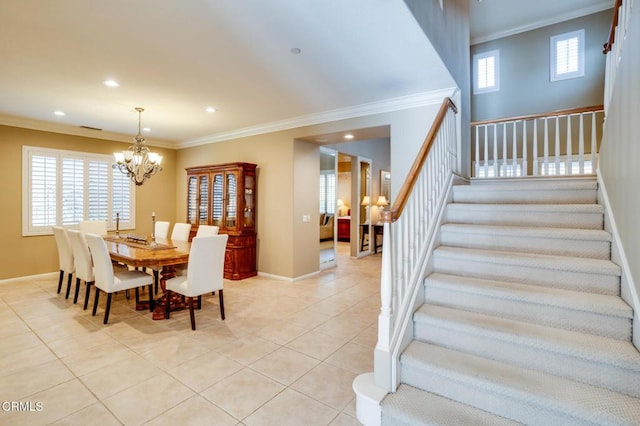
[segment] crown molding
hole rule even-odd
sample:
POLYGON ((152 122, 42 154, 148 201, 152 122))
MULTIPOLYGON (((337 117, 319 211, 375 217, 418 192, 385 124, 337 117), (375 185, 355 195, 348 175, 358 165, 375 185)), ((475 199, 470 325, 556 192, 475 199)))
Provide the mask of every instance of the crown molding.
POLYGON ((608 4, 598 4, 578 9, 562 14, 532 22, 525 25, 486 35, 472 38, 470 42, 471 46, 478 44, 494 40, 529 31, 551 25, 588 15, 613 8, 608 4))
MULTIPOLYGON (((0 114, 0 125, 4 125, 8 126, 55 133, 92 138, 129 143, 133 143, 133 135, 127 135, 119 133, 99 130, 88 129, 71 125, 33 119, 3 114, 0 114)), ((167 141, 155 140, 145 138, 146 143, 150 146, 172 149, 176 149, 176 143, 167 141)))
POLYGON ((178 144, 178 148, 186 148, 268 133, 347 119, 408 109, 440 103, 444 97, 451 96, 455 93, 456 87, 452 87, 444 89, 394 98, 382 101, 341 108, 319 113, 306 115, 243 128, 226 132, 222 132, 206 136, 183 141, 178 144))

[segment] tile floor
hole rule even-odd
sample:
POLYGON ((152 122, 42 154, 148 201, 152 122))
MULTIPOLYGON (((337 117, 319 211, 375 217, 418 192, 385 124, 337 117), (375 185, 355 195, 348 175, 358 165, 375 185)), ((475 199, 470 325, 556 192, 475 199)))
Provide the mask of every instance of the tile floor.
POLYGON ((204 298, 202 311, 196 311, 197 332, 190 329, 188 311, 173 312, 169 321, 153 321, 148 311, 135 311, 135 305, 121 294, 115 297, 108 325, 103 326, 104 296, 96 317, 56 293, 57 278, 19 281, 0 285, 0 396, 2 400, 0 425, 64 424, 69 425, 190 425, 357 425, 352 380, 360 373, 372 370, 379 297, 380 253, 357 260, 348 257, 348 244, 339 243, 338 267, 294 283, 258 277, 240 281, 224 281, 226 321, 221 321, 217 296, 204 298), (6 411, 10 401, 21 401, 29 411, 6 411))

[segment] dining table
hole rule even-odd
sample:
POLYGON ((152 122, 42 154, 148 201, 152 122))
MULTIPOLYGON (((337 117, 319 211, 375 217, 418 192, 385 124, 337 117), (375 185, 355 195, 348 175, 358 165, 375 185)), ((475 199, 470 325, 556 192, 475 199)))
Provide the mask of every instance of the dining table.
MULTIPOLYGON (((106 236, 104 240, 112 260, 136 268, 162 268, 160 274, 160 285, 164 295, 155 301, 155 307, 152 315, 154 320, 165 319, 166 293, 165 281, 176 275, 176 266, 187 264, 188 262, 191 243, 186 241, 173 241, 169 239, 154 238, 151 242, 145 240, 106 236)), ((180 295, 175 295, 169 302, 171 311, 189 307, 180 295)), ((149 309, 148 302, 140 301, 136 307, 137 310, 149 309)))

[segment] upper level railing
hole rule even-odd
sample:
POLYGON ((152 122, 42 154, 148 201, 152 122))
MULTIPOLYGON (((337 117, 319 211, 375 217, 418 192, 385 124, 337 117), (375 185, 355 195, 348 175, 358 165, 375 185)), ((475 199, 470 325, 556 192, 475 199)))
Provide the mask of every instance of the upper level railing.
POLYGON ((615 82, 617 72, 623 48, 626 41, 626 35, 633 6, 634 0, 616 0, 608 41, 603 46, 603 53, 607 55, 606 64, 605 80, 604 103, 605 112, 607 111, 615 82))
POLYGON ((378 326, 378 340, 375 352, 375 383, 388 391, 395 391, 397 378, 396 367, 404 330, 413 312, 413 302, 424 277, 429 251, 432 246, 437 223, 448 191, 457 162, 457 142, 456 107, 450 98, 445 98, 419 153, 392 207, 381 214, 384 230, 381 275, 381 307, 378 326))
POLYGON ((594 174, 597 166, 597 154, 601 137, 603 118, 603 105, 557 111, 548 113, 504 118, 471 123, 473 143, 473 177, 483 178, 552 175, 571 175, 594 174))

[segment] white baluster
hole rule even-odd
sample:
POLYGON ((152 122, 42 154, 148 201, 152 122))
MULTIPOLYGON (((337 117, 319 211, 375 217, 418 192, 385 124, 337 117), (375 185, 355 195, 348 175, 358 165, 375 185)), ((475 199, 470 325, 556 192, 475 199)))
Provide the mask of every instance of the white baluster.
POLYGON ((474 174, 475 172, 475 177, 479 177, 479 168, 480 162, 479 164, 480 159, 479 152, 479 126, 476 126, 475 129, 475 169, 474 174))
POLYGON ((513 160, 512 169, 512 174, 513 176, 517 176, 517 139, 516 130, 517 122, 514 121, 512 124, 513 126, 512 149, 512 156, 513 160))
POLYGON ((566 150, 565 169, 565 173, 571 176, 572 172, 572 147, 571 120, 571 116, 567 114, 567 121, 566 150))
POLYGON ((579 174, 584 174, 584 117, 584 113, 581 113, 579 117, 579 154, 578 152, 579 158, 579 174))
POLYGON ((591 117, 592 124, 591 137, 591 155, 592 173, 596 173, 597 167, 597 159, 596 155, 597 151, 596 140, 596 112, 592 112, 591 117))
POLYGON ((503 153, 503 166, 501 174, 502 176, 506 176, 507 166, 507 157, 508 159, 507 150, 507 122, 503 123, 503 135, 502 137, 503 141, 503 145, 502 149, 503 153))
POLYGON ((527 154, 528 150, 527 131, 527 127, 526 120, 523 120, 523 142, 522 146, 523 152, 523 159, 521 176, 528 176, 528 163, 527 154))
POLYGON ((493 124, 493 156, 494 172, 494 176, 497 177, 499 176, 498 152, 497 145, 497 124, 493 124))
POLYGON ((485 125, 484 130, 484 178, 488 177, 488 125, 485 125))
POLYGON ((532 143, 533 149, 532 156, 533 154, 533 175, 536 176, 539 174, 538 156, 537 135, 537 119, 533 119, 533 139, 532 143))
POLYGON ((556 116, 555 119, 555 175, 559 175, 560 173, 560 129, 559 116, 556 116))
POLYGON ((549 143, 548 124, 548 120, 546 116, 544 119, 544 151, 543 174, 545 175, 549 175, 549 143))

